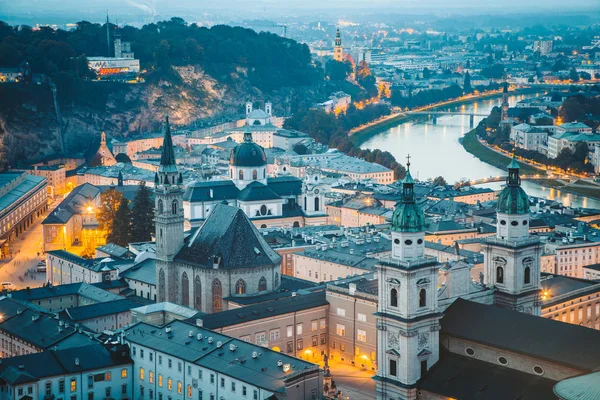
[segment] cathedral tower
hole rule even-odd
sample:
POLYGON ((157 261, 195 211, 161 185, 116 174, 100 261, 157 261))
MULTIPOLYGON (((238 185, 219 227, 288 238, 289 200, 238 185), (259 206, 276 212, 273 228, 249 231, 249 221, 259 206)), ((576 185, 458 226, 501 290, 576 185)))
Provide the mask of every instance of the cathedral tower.
POLYGON ((159 168, 155 178, 155 226, 156 248, 156 264, 158 291, 158 302, 167 301, 174 301, 175 292, 174 288, 175 280, 172 276, 172 262, 175 256, 181 249, 184 241, 183 188, 182 176, 178 171, 176 164, 175 155, 168 118, 168 115, 165 121, 163 146, 159 168))
POLYGON ((343 62, 343 50, 340 31, 339 32, 339 27, 336 31, 335 45, 334 48, 334 60, 336 61, 343 62))
POLYGON ((486 238, 483 243, 482 250, 484 254, 484 281, 487 286, 496 288, 495 304, 539 316, 541 311, 538 299, 540 288, 540 268, 541 246, 538 238, 529 236, 529 223, 530 217, 529 198, 521 187, 521 180, 519 174, 519 166, 514 158, 508 166, 508 175, 505 187, 498 196, 497 207, 497 231, 496 236, 486 238))
POLYGON ((438 311, 437 287, 439 266, 436 258, 424 255, 424 242, 425 220, 423 212, 415 202, 414 195, 414 181, 410 173, 410 163, 407 163, 408 169, 403 185, 402 201, 397 205, 392 218, 392 254, 389 258, 383 259, 377 264, 378 286, 378 310, 375 314, 377 322, 378 346, 377 350, 378 370, 375 377, 377 398, 382 400, 393 399, 412 400, 417 398, 416 382, 439 360, 439 321, 442 316, 438 311))
POLYGON ((303 186, 303 203, 302 208, 306 216, 325 215, 325 199, 324 194, 325 192, 321 177, 317 168, 307 168, 303 186))

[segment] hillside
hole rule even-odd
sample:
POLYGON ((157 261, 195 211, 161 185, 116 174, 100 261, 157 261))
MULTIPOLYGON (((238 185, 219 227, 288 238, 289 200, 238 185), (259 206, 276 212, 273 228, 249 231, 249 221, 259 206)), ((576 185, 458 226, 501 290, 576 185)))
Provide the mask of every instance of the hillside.
MULTIPOLYGON (((308 48, 291 40, 267 33, 257 33, 248 29, 218 26, 209 29, 186 24, 183 20, 174 18, 170 21, 147 25, 140 29, 125 27, 120 30, 124 40, 130 40, 134 52, 141 62, 145 83, 135 84, 96 81, 92 71, 87 68, 86 56, 99 55, 106 51, 106 26, 83 22, 72 32, 43 29, 35 31, 27 27, 12 27, 0 22, 0 67, 16 67, 26 60, 31 66, 34 74, 41 74, 56 83, 57 95, 66 152, 84 151, 105 131, 109 137, 126 137, 137 133, 158 130, 167 111, 175 126, 187 126, 196 121, 240 115, 246 100, 271 100, 277 114, 305 106, 322 96, 323 77, 320 69, 313 66, 308 48)), ((0 83, 0 135, 2 139, 0 160, 12 164, 60 153, 62 148, 52 92, 48 84, 0 83)))

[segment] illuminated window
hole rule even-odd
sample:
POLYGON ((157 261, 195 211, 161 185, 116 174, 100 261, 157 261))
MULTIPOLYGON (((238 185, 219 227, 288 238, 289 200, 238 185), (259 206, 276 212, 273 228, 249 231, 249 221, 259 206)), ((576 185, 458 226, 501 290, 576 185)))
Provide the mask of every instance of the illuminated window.
POLYGON ((154 383, 154 375, 153 371, 149 371, 149 381, 150 383, 154 383))
POLYGON ((159 387, 163 387, 163 377, 160 373, 158 376, 158 385, 159 387))
POLYGON ((192 387, 193 386, 189 385, 187 387, 187 396, 188 398, 192 398, 192 387))
POLYGON ((145 378, 145 370, 142 368, 140 368, 139 371, 139 376, 140 380, 144 380, 145 378))
POLYGON ((76 378, 72 378, 70 382, 70 391, 72 392, 76 392, 77 388, 76 378))
POLYGON ((167 388, 168 390, 172 390, 172 379, 170 378, 168 378, 167 384, 167 388))
POLYGON ((178 394, 182 394, 182 383, 183 382, 179 381, 177 383, 177 392, 178 394))
POLYGON ((106 372, 105 375, 105 379, 106 381, 110 381, 111 379, 111 374, 110 372, 106 372))
POLYGON ((125 368, 124 367, 121 371, 121 376, 123 379, 127 378, 127 369, 125 368))

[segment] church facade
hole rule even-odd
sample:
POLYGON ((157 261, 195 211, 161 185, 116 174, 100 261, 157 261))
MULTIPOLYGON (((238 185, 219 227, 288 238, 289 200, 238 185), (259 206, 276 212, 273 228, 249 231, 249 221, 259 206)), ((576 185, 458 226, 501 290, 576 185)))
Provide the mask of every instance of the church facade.
MULTIPOLYGON (((168 118, 165 127, 163 150, 160 165, 155 180, 155 218, 157 302, 168 301, 209 313, 223 311, 227 306, 223 298, 250 296, 269 293, 279 288, 280 284, 279 272, 281 257, 270 248, 242 209, 222 204, 215 205, 206 222, 184 241, 184 213, 183 209, 184 189, 181 175, 177 169, 168 118)), ((250 139, 251 148, 243 147, 232 153, 232 159, 237 162, 233 171, 246 183, 241 173, 249 167, 262 172, 263 165, 248 166, 239 160, 256 149, 250 139)), ((249 184, 266 179, 263 175, 259 175, 249 184)))
POLYGON ((195 182, 189 185, 184 194, 183 203, 185 219, 190 228, 201 226, 213 211, 215 206, 223 202, 241 209, 257 227, 300 227, 308 225, 324 225, 327 221, 325 202, 325 186, 321 184, 322 177, 316 172, 307 175, 304 180, 291 176, 268 177, 267 172, 267 159, 263 148, 253 141, 251 129, 247 126, 243 141, 232 150, 229 162, 229 180, 195 182))

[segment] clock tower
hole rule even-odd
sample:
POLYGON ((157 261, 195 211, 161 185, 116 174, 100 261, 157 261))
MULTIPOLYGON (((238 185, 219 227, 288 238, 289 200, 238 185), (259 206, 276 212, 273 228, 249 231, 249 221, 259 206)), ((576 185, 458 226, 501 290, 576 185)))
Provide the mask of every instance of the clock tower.
POLYGON ((375 376, 377 399, 386 400, 393 399, 412 400, 417 398, 416 382, 439 360, 439 321, 442 316, 438 311, 437 287, 439 266, 436 258, 424 255, 424 243, 425 221, 424 215, 414 198, 414 181, 410 172, 410 162, 407 162, 407 173, 402 183, 402 198, 392 216, 392 254, 387 258, 381 259, 377 266, 378 286, 378 309, 375 314, 378 339, 377 357, 378 363, 378 370, 375 376))

